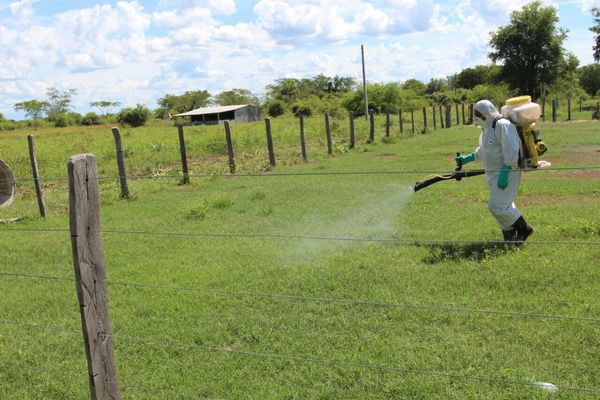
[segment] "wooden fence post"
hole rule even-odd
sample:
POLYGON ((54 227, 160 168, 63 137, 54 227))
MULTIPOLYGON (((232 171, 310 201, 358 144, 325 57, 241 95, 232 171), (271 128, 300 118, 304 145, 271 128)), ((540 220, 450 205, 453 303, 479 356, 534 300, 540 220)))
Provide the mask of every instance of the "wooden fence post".
POLYGON ((300 120, 299 118, 300 124, 300 137, 301 151, 304 162, 307 162, 307 155, 305 139, 304 128, 304 116, 300 114, 300 120))
POLYGON ((327 150, 329 155, 333 154, 332 153, 332 144, 330 128, 329 119, 329 115, 327 111, 325 114, 325 127, 327 146, 327 150))
POLYGON ((129 198, 129 192, 126 174, 124 159, 123 155, 121 138, 120 133, 118 127, 113 127, 112 131, 115 141, 118 167, 119 175, 121 190, 121 197, 125 198, 129 198))
POLYGON ((446 123, 445 128, 451 128, 452 124, 452 109, 451 105, 446 105, 445 112, 446 110, 446 123))
POLYGON ((178 130, 179 142, 180 148, 182 167, 182 172, 183 176, 182 183, 185 184, 190 184, 188 166, 187 161, 186 148, 185 144, 184 135, 183 125, 180 123, 177 124, 178 130))
POLYGON ((272 137, 270 120, 269 118, 265 118, 266 137, 267 141, 267 145, 269 156, 269 161, 271 166, 276 167, 276 162, 272 137))
POLYGON ((403 134, 403 113, 401 108, 399 111, 399 124, 400 134, 403 134))
POLYGON ((433 128, 434 130, 437 129, 436 112, 436 107, 435 102, 432 107, 432 114, 433 128))
POLYGON ((441 129, 443 129, 445 127, 444 122, 444 115, 442 107, 442 104, 440 104, 439 107, 440 125, 441 129))
POLYGON ((567 119, 569 122, 572 118, 571 111, 571 99, 570 95, 567 99, 568 116, 567 119))
POLYGON ((456 125, 457 127, 460 123, 459 112, 459 108, 458 103, 455 103, 456 119, 456 125))
POLYGON ((582 112, 582 97, 580 97, 579 100, 579 112, 582 112))
POLYGON ((390 136, 390 114, 389 110, 387 111, 386 112, 386 131, 385 136, 388 137, 390 136))
POLYGON ((234 152, 231 135, 229 122, 228 121, 224 121, 225 134, 226 138, 228 154, 228 162, 231 175, 235 173, 236 166, 235 163, 234 152))
POLYGON ((86 356, 88 367, 91 400, 120 400, 121 396, 118 385, 111 323, 108 312, 106 278, 99 212, 100 204, 95 155, 90 154, 80 154, 70 158, 68 163, 70 227, 73 261, 86 356))
POLYGON ((462 122, 463 126, 466 125, 465 114, 465 104, 463 103, 461 103, 462 115, 462 122))
POLYGON ((30 159, 32 170, 35 188, 38 204, 40 215, 42 218, 46 218, 46 207, 45 202, 41 188, 39 176, 39 172, 36 155, 34 139, 32 135, 28 135, 28 140, 30 159))
POLYGON ((352 111, 350 111, 349 114, 350 133, 350 137, 349 140, 350 140, 349 144, 349 148, 354 148, 355 146, 355 138, 354 119, 354 115, 352 111))
POLYGON ((414 108, 411 107, 410 110, 411 116, 411 120, 412 132, 414 135, 415 131, 414 114, 414 108))
POLYGON ((371 109, 369 111, 369 118, 370 126, 368 143, 372 143, 374 141, 375 129, 374 115, 374 111, 375 110, 371 109))
POLYGON ((552 100, 552 121, 555 122, 557 121, 557 102, 556 100, 552 100))
POLYGON ((423 131, 424 133, 427 129, 427 108, 425 107, 423 107, 423 118, 424 124, 423 131))
POLYGON ((469 106, 469 125, 472 125, 474 122, 474 105, 472 102, 469 106))

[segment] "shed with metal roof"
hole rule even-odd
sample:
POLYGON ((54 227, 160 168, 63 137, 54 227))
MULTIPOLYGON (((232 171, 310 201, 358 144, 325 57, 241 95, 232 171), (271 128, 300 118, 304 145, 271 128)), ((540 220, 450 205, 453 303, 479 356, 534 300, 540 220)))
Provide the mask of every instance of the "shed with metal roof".
POLYGON ((205 124, 214 125, 223 123, 225 120, 231 123, 238 122, 249 122, 261 120, 261 111, 259 107, 252 105, 228 105, 230 106, 210 107, 204 107, 195 109, 187 112, 174 115, 173 117, 177 119, 186 119, 189 124, 205 124))

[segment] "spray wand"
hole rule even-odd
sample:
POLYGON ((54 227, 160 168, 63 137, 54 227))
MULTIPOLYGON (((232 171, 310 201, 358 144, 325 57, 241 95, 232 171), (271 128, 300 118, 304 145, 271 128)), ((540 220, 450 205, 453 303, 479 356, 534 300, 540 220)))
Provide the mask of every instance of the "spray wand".
MULTIPOLYGON (((468 170, 462 170, 462 163, 459 161, 457 161, 457 166, 453 173, 441 174, 432 174, 424 178, 424 180, 416 183, 413 189, 416 192, 435 183, 442 181, 454 179, 458 181, 462 180, 464 178, 486 174, 484 169, 468 170)), ((461 153, 457 152, 456 154, 458 158, 461 153)))

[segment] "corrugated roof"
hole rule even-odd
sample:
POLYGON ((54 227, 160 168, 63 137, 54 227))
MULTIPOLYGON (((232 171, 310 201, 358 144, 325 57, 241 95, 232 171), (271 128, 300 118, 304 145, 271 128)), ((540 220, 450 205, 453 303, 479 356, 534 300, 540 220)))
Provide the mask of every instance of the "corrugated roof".
POLYGON ((225 112, 232 111, 248 106, 249 105, 229 105, 231 106, 211 107, 204 107, 195 109, 187 112, 174 115, 174 117, 179 117, 197 115, 201 115, 221 113, 225 112))

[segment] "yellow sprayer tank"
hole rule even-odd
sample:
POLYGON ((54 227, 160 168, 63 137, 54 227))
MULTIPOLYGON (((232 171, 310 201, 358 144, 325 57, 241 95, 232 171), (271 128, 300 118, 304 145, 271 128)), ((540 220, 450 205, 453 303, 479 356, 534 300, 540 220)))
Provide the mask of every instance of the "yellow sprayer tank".
POLYGON ((503 117, 508 119, 517 126, 517 130, 523 145, 524 159, 524 166, 531 168, 536 168, 540 167, 539 158, 547 149, 546 145, 539 137, 539 132, 536 128, 536 123, 541 116, 541 109, 539 105, 531 101, 531 96, 519 96, 507 100, 505 106, 500 110, 503 117))

